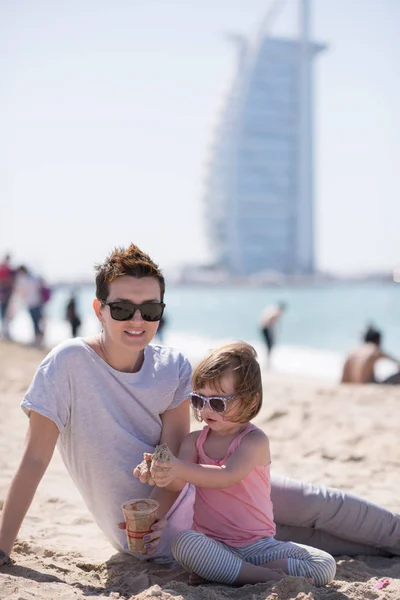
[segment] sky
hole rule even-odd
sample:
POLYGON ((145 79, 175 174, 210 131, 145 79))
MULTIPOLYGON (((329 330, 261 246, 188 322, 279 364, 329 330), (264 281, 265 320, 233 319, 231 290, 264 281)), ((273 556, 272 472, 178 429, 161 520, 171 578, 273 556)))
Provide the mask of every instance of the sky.
MULTIPOLYGON (((15 264, 25 263, 54 281, 93 277, 93 265, 103 260, 113 247, 136 243, 167 271, 186 264, 207 262, 211 259, 206 237, 203 203, 206 166, 216 125, 236 67, 236 54, 227 32, 254 38, 271 4, 270 0, 23 0, 1 0, 0 15, 0 253, 10 252, 15 264)), ((327 49, 317 57, 314 68, 316 248, 318 269, 339 273, 366 272, 389 269, 400 263, 400 79, 398 71, 400 60, 400 1, 390 0, 312 0, 312 31, 314 40, 327 44, 327 49)), ((288 0, 270 33, 293 34, 296 23, 296 0, 288 0)))

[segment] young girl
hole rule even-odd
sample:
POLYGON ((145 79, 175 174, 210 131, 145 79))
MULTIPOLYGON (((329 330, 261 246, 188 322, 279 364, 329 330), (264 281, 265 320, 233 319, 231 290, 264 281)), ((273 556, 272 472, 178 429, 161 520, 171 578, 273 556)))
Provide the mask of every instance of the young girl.
POLYGON ((270 491, 270 454, 268 438, 265 433, 250 422, 258 413, 262 404, 262 389, 261 374, 255 350, 243 341, 216 349, 198 365, 193 374, 193 391, 190 395, 191 404, 198 419, 207 423, 203 430, 190 433, 183 441, 178 458, 173 457, 169 463, 156 463, 151 471, 155 485, 177 491, 188 482, 196 486, 193 529, 179 533, 172 543, 172 552, 176 560, 191 573, 206 580, 220 583, 240 585, 283 579, 282 571, 290 575, 307 577, 317 586, 322 586, 333 580, 337 564, 332 556, 321 550, 290 542, 281 542, 274 539, 275 527, 270 491))

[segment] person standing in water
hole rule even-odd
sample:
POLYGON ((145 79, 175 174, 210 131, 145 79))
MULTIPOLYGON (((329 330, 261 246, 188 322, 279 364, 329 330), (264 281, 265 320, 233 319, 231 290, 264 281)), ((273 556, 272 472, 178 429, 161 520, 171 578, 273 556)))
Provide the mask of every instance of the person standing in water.
POLYGON ((71 335, 73 338, 79 336, 79 330, 81 326, 81 319, 78 313, 76 303, 76 298, 74 294, 72 294, 67 304, 66 309, 66 319, 70 325, 71 331, 71 335))
POLYGON ((265 307, 261 314, 260 321, 260 328, 265 343, 267 354, 267 368, 270 368, 272 350, 276 342, 276 332, 278 323, 287 306, 283 301, 275 305, 265 307))
POLYGON ((9 306, 13 291, 15 280, 15 272, 11 265, 11 258, 8 253, 0 263, 0 302, 1 336, 6 339, 10 338, 9 326, 10 322, 9 306))

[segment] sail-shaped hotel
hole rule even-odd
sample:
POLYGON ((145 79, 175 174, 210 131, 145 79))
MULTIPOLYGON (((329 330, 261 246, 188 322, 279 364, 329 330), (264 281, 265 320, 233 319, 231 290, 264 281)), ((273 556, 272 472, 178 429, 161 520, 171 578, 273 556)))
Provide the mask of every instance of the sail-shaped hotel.
POLYGON ((205 210, 207 232, 215 266, 234 276, 243 276, 269 272, 288 274, 312 274, 315 268, 314 251, 313 142, 312 72, 315 55, 325 47, 309 41, 309 0, 301 0, 299 35, 297 39, 271 37, 264 32, 255 43, 242 46, 237 73, 223 110, 214 138, 206 181, 205 210))

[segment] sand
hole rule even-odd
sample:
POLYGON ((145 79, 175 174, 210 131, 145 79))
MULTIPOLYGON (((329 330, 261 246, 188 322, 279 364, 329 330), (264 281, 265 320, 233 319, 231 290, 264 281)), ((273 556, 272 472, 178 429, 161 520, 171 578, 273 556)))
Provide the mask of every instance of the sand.
MULTIPOLYGON (((383 599, 400 600, 400 558, 339 557, 336 580, 325 588, 317 589, 301 579, 288 578, 277 584, 261 584, 239 588, 215 585, 188 587, 186 574, 179 568, 171 569, 138 561, 115 552, 95 524, 68 475, 56 450, 20 531, 13 555, 17 564, 0 568, 0 599, 27 600, 33 599, 58 600, 93 598, 147 599, 156 597, 162 600, 213 600, 228 598, 240 600, 364 600, 383 599), (391 577, 390 585, 380 590, 375 589, 377 582, 391 577)), ((395 511, 399 511, 400 456, 399 431, 400 390, 393 387, 328 385, 316 381, 265 374, 264 409, 255 422, 267 431, 271 442, 273 469, 280 473, 340 487, 362 495, 395 511)), ((0 343, 0 506, 20 457, 28 419, 18 405, 44 352, 10 343, 0 343)))

